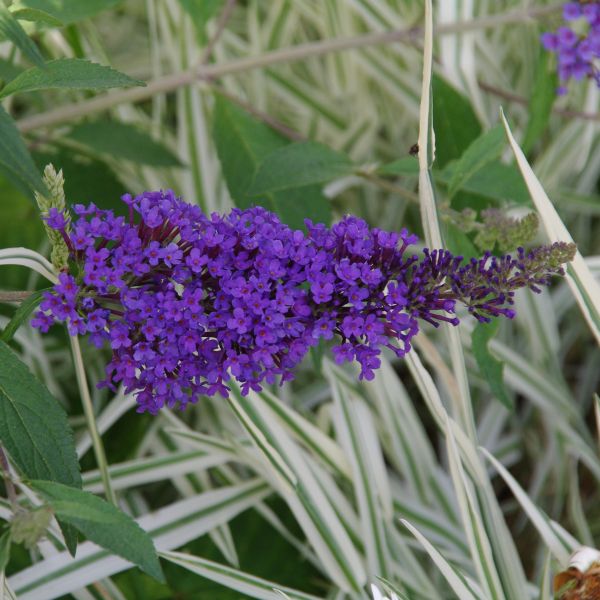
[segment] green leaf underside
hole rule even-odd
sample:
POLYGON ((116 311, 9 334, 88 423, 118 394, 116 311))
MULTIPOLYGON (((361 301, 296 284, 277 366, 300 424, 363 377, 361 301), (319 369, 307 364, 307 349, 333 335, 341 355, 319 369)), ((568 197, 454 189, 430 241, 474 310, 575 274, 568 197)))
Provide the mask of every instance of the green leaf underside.
POLYGON ((48 62, 42 67, 34 67, 25 71, 9 82, 0 93, 0 99, 15 93, 20 93, 46 89, 58 89, 62 88, 69 89, 100 90, 118 87, 145 86, 143 81, 134 79, 125 74, 115 70, 110 67, 91 62, 85 59, 69 58, 64 58, 48 62))
POLYGON ((468 146, 481 134, 481 126, 469 100, 439 76, 434 75, 432 81, 432 95, 433 123, 436 139, 436 152, 435 163, 438 168, 443 168, 450 160, 459 159, 468 146))
POLYGON ((472 333, 472 351, 481 373, 488 383, 493 394, 501 403, 511 410, 514 408, 513 402, 506 390, 503 380, 503 372, 504 364, 490 353, 488 347, 488 343, 495 334, 500 322, 496 320, 491 323, 477 323, 472 333))
POLYGON ((44 59, 39 50, 15 18, 6 7, 3 2, 0 2, 0 39, 8 39, 33 63, 37 65, 43 66, 44 59))
POLYGON ((70 139, 87 146, 97 152, 108 154, 115 158, 127 160, 141 164, 159 167, 173 167, 182 166, 181 162, 174 153, 161 143, 155 140, 147 133, 132 124, 102 119, 97 121, 80 124, 74 127, 68 135, 70 139))
POLYGON ((19 0, 16 4, 18 10, 27 8, 44 12, 50 15, 65 25, 87 18, 91 17, 103 11, 120 4, 123 0, 19 0))
POLYGON ((305 218, 309 218, 316 222, 331 223, 331 213, 328 201, 322 195, 318 185, 307 185, 278 192, 270 192, 259 196, 248 194, 257 168, 268 155, 284 146, 288 145, 288 141, 264 124, 254 118, 240 107, 217 95, 215 102, 214 127, 214 137, 224 176, 231 196, 238 207, 243 208, 254 206, 261 206, 276 213, 285 223, 294 228, 303 228, 305 218))
POLYGON ((68 424, 65 412, 43 384, 36 379, 27 367, 5 343, 0 341, 0 440, 11 456, 18 469, 28 478, 56 481, 75 488, 81 488, 81 478, 71 430, 68 424))
POLYGON ((347 156, 319 143, 308 141, 288 145, 274 151, 263 160, 258 169, 249 190, 250 194, 257 195, 296 188, 311 184, 324 183, 340 177, 351 175, 354 171, 354 166, 347 156))
POLYGON ((133 519, 111 504, 88 492, 71 488, 55 482, 43 481, 32 481, 31 485, 48 503, 58 517, 78 530, 89 540, 138 566, 145 572, 159 581, 164 582, 164 578, 152 539, 133 519))
POLYGON ((10 342, 21 325, 27 321, 33 312, 41 302, 45 290, 41 290, 32 293, 32 294, 20 303, 13 316, 0 335, 0 340, 6 342, 10 342))
POLYGON ((21 20, 43 23, 55 27, 61 27, 63 23, 51 14, 43 10, 30 8, 21 7, 13 4, 11 7, 11 11, 14 17, 21 20))
POLYGON ((500 124, 480 136, 471 143, 454 166, 453 173, 448 185, 448 193, 451 198, 471 177, 485 166, 499 157, 506 143, 504 129, 500 124))
POLYGON ((47 191, 35 164, 32 159, 19 132, 16 127, 14 121, 0 105, 0 164, 11 173, 28 188, 38 191, 43 194, 47 194, 47 191))

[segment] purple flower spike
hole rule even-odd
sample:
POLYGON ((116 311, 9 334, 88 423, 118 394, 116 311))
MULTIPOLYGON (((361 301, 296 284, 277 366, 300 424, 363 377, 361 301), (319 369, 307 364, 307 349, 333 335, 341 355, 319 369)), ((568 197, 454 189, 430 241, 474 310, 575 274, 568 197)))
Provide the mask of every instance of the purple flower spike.
POLYGON ((570 79, 579 81, 585 78, 592 78, 600 88, 600 79, 598 75, 597 60, 600 56, 600 4, 596 2, 589 3, 575 2, 566 2, 563 7, 563 17, 566 23, 577 22, 573 26, 575 30, 566 25, 560 27, 554 32, 545 32, 540 38, 544 49, 557 54, 557 70, 561 84, 557 91, 557 95, 564 95, 567 91, 566 85, 570 79), (579 35, 575 32, 584 32, 579 35))
MULTIPOLYGON (((91 205, 74 209, 77 218, 70 233, 64 232, 74 273, 61 272, 52 293, 46 293, 32 324, 45 333, 54 322, 65 322, 71 335, 89 334, 94 346, 110 345, 113 357, 106 368, 106 378, 98 385, 113 388, 120 382, 137 397, 138 411, 156 414, 163 406, 183 408, 203 395, 229 394, 228 382, 234 377, 244 394, 270 383, 288 381, 310 348, 322 340, 332 340, 335 362, 358 361, 361 380, 371 380, 380 364, 380 351, 386 347, 401 358, 409 351, 420 322, 457 324, 455 301, 463 302, 477 319, 484 321, 499 315, 513 318, 512 297, 516 288, 527 287, 537 292, 568 258, 568 248, 560 246, 499 258, 488 256, 466 263, 446 250, 425 251, 423 259, 405 252, 418 239, 403 229, 399 234, 370 228, 364 220, 349 215, 331 228, 306 220, 307 233, 290 230, 277 216, 259 207, 209 217, 168 191, 122 197, 131 212, 128 220, 91 205)), ((64 216, 55 213, 48 217, 52 227, 64 228, 64 216)))

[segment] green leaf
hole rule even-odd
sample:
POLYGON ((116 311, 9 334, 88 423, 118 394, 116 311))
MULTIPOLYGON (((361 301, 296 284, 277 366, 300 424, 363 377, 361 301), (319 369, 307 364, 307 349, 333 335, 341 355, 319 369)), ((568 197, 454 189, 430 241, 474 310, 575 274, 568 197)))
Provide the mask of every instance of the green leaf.
POLYGON ((468 236, 455 225, 451 223, 447 222, 444 225, 444 236, 445 244, 450 251, 455 255, 459 255, 468 260, 473 257, 479 257, 480 253, 475 247, 468 236))
POLYGON ((17 92, 22 93, 36 90, 65 88, 70 89, 100 90, 118 87, 145 86, 143 81, 134 79, 110 67, 91 62, 87 60, 74 58, 64 58, 48 62, 43 68, 34 67, 25 71, 7 84, 0 93, 0 98, 6 97, 17 92))
POLYGON ((159 167, 170 167, 183 166, 180 161, 166 146, 155 140, 146 132, 133 125, 126 123, 102 119, 94 122, 82 123, 74 127, 68 135, 69 138, 87 146, 97 152, 108 154, 117 159, 129 160, 141 164, 159 167))
POLYGON ((514 405, 512 400, 506 390, 503 380, 503 373, 504 363, 499 360, 491 354, 488 348, 488 343, 497 331, 500 322, 496 319, 490 323, 478 323, 473 330, 472 335, 472 351, 481 373, 488 383, 492 392, 496 398, 510 410, 514 410, 514 405))
POLYGON ((205 29, 207 22, 217 14, 221 8, 224 0, 179 0, 180 5, 191 18, 195 28, 200 44, 203 46, 207 39, 205 29))
POLYGON ((165 581, 152 539, 133 519, 111 504, 88 492, 71 488, 59 483, 39 480, 31 482, 31 487, 45 499, 60 519, 76 528, 88 539, 115 554, 137 565, 145 572, 159 581, 165 581))
POLYGON ((8 171, 14 175, 17 179, 25 184, 27 188, 38 191, 43 194, 48 194, 41 177, 13 120, 4 109, 1 105, 0 107, 0 164, 8 171))
POLYGON ((10 342, 21 325, 28 320, 30 316, 40 303, 42 299, 45 290, 40 290, 34 292, 20 303, 13 316, 0 335, 0 340, 4 342, 10 342))
POLYGON ((0 442, 7 450, 18 469, 28 478, 49 480, 62 483, 73 488, 80 488, 82 484, 72 433, 67 421, 66 414, 55 398, 49 393, 45 386, 34 377, 27 367, 5 343, 0 340, 0 442))
MULTIPOLYGON (((531 205, 531 199, 520 172, 515 164, 508 165, 498 162, 492 162, 472 175, 468 180, 462 183, 461 190, 495 201, 507 202, 523 205, 531 205)), ((433 171, 436 182, 447 186, 452 177, 454 164, 450 164, 442 171, 433 171)))
POLYGON ((415 157, 407 156, 377 168, 377 174, 382 175, 393 175, 416 176, 419 172, 419 166, 418 161, 415 157))
POLYGON ((40 66, 44 66, 44 59, 39 50, 32 40, 28 37, 26 33, 18 22, 6 7, 3 2, 0 2, 0 39, 8 39, 33 63, 40 66))
POLYGON ((19 10, 30 9, 47 13, 65 25, 87 18, 94 16, 100 12, 118 5, 123 0, 18 0, 13 9, 19 10))
POLYGON ((8 563, 10 558, 11 540, 11 533, 9 528, 0 537, 0 573, 4 573, 6 567, 8 563))
POLYGON ((436 139, 436 166, 440 168, 445 166, 451 160, 460 158, 469 145, 481 134, 481 127, 476 115, 468 99, 447 83, 441 77, 434 75, 432 81, 432 95, 433 123, 436 139))
POLYGON ((14 17, 20 20, 23 20, 42 23, 55 27, 59 27, 63 26, 63 23, 53 15, 43 10, 23 7, 17 4, 12 4, 10 10, 14 17))
POLYGON ((309 218, 316 222, 328 223, 332 220, 329 203, 322 195, 319 186, 311 185, 293 188, 279 192, 272 192, 257 196, 248 193, 257 169, 268 155, 289 144, 286 139, 233 103, 217 95, 215 99, 214 128, 214 137, 225 180, 232 198, 239 207, 244 208, 259 205, 278 214, 282 221, 295 228, 303 228, 304 218, 309 218))
POLYGON ((354 171, 354 166, 347 156, 317 142, 308 141, 288 145, 274 151, 263 160, 258 169, 249 190, 250 195, 258 195, 300 187, 311 184, 324 183, 343 176, 351 175, 354 171))
POLYGON ((528 108, 528 115, 527 126, 521 146, 524 152, 528 154, 536 142, 540 139, 548 124, 556 97, 556 89, 558 85, 558 78, 554 64, 554 58, 550 52, 541 51, 535 71, 536 75, 528 108))
POLYGON ((452 176, 448 185, 448 194, 451 197, 478 171, 485 166, 499 157, 506 143, 505 133, 502 126, 498 125, 482 135, 472 142, 462 155, 455 165, 452 176))

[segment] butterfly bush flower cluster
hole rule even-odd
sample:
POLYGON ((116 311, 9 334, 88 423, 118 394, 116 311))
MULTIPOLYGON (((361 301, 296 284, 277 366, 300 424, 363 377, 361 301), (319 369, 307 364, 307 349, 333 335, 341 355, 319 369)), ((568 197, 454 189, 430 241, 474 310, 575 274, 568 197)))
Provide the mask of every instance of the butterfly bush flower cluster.
POLYGON ((379 354, 386 347, 402 358, 409 350, 421 322, 457 324, 455 304, 460 301, 481 322, 500 315, 512 318, 513 291, 523 286, 538 291, 555 274, 562 274, 561 264, 572 256, 573 248, 563 243, 499 258, 488 255, 466 263, 446 250, 425 250, 422 257, 407 251, 418 239, 404 230, 398 233, 369 227, 365 221, 349 215, 331 228, 306 220, 306 232, 289 228, 274 214, 259 207, 208 216, 168 191, 122 196, 130 214, 126 218, 93 206, 75 205, 73 222, 64 210, 50 209, 45 223, 62 236, 70 254, 69 268, 62 271, 52 292, 47 292, 32 323, 45 333, 54 322, 65 322, 71 335, 88 335, 96 346, 110 345, 112 354, 102 386, 122 382, 127 390, 136 393, 139 410, 155 413, 164 405, 184 407, 202 395, 228 394, 231 377, 238 381, 244 394, 263 385, 292 379, 295 368, 310 349, 322 340, 332 340, 335 362, 358 361, 361 379, 371 380, 380 364, 379 354))
POLYGON ((559 95, 566 93, 566 84, 571 78, 578 81, 588 77, 594 78, 600 88, 600 73, 598 69, 597 61, 600 57, 600 2, 567 2, 563 8, 563 18, 568 23, 558 28, 556 32, 545 32, 541 38, 544 48, 557 54, 558 73, 561 84, 558 90, 559 95))

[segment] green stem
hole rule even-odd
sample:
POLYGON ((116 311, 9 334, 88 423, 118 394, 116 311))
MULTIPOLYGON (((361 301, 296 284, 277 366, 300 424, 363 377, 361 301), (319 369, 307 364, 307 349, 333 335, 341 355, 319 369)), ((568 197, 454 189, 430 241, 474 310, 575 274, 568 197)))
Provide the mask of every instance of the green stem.
POLYGON ((75 336, 70 338, 76 375, 83 408, 86 421, 91 438, 95 456, 103 484, 105 496, 113 505, 118 506, 116 496, 111 484, 104 447, 98 430, 93 408, 78 338, 75 336))

